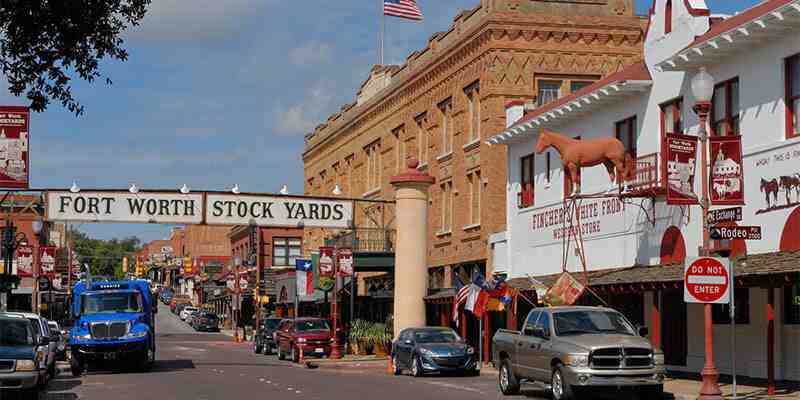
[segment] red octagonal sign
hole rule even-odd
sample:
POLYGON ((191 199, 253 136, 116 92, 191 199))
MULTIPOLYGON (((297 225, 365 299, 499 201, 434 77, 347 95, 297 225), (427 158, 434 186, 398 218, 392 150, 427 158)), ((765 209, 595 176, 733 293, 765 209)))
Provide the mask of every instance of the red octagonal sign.
POLYGON ((690 259, 685 268, 684 281, 684 302, 701 303, 708 303, 725 304, 729 303, 730 291, 729 262, 725 259, 708 257, 701 257, 690 259))

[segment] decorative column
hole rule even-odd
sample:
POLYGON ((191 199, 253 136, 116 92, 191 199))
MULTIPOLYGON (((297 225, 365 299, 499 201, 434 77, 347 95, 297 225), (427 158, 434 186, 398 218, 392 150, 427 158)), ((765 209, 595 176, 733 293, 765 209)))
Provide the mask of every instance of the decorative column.
POLYGON ((404 173, 391 177, 390 182, 394 187, 396 204, 396 224, 397 236, 395 249, 394 296, 394 323, 393 327, 395 336, 404 328, 426 326, 426 316, 424 298, 427 294, 428 202, 428 189, 436 180, 426 173, 417 170, 419 162, 413 157, 407 161, 407 169, 404 173))
POLYGON ((772 287, 768 287, 767 290, 768 297, 766 309, 767 325, 767 360, 768 396, 775 396, 775 289, 772 287))

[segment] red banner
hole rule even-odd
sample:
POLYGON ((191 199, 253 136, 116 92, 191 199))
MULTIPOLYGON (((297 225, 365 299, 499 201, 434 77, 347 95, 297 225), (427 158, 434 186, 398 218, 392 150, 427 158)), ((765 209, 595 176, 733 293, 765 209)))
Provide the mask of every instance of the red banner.
POLYGON ((29 140, 29 111, 27 107, 9 106, 0 106, 0 187, 7 188, 29 188, 29 152, 28 148, 29 140))
POLYGON ((33 277, 33 247, 28 245, 20 245, 17 247, 13 267, 13 274, 22 277, 33 277))
POLYGON ((347 248, 342 248, 337 250, 338 268, 338 272, 340 276, 345 277, 349 277, 353 275, 354 269, 354 262, 353 253, 351 249, 347 248))
POLYGON ((563 272, 552 287, 547 292, 545 296, 545 302, 551 306, 566 305, 571 305, 575 303, 585 290, 585 286, 574 278, 572 275, 567 272, 563 272))
POLYGON ((334 262, 333 258, 334 252, 332 247, 320 247, 319 270, 319 274, 321 278, 332 278, 334 275, 334 262))
POLYGON ((56 246, 44 246, 40 248, 40 260, 41 270, 43 274, 53 275, 55 272, 56 250, 56 246))
POLYGON ((667 165, 667 204, 674 205, 689 205, 698 204, 698 200, 697 196, 694 192, 694 181, 697 162, 697 137, 677 134, 669 134, 666 139, 667 153, 666 159, 667 165))
POLYGON ((711 162, 709 193, 712 205, 744 205, 744 184, 741 141, 741 136, 714 136, 709 138, 711 162))

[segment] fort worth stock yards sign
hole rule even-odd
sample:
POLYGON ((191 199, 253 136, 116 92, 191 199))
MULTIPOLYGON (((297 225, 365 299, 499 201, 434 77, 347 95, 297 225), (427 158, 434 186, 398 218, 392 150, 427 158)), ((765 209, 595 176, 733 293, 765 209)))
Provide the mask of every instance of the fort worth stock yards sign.
POLYGON ((301 225, 309 227, 348 228, 353 220, 353 202, 321 199, 258 195, 211 194, 187 194, 144 192, 139 193, 121 192, 47 192, 47 219, 55 221, 142 223, 230 225, 246 225, 253 221, 260 226, 276 226, 295 227, 301 225))

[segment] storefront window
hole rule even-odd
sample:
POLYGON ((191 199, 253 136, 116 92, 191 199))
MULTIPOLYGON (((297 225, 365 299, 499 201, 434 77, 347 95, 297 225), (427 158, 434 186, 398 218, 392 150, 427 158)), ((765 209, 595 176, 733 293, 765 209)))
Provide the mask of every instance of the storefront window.
POLYGON ((796 284, 784 288, 784 324, 800 324, 800 284, 796 284))
POLYGON ((273 238, 273 266, 295 266, 295 262, 301 255, 301 238, 273 238))

